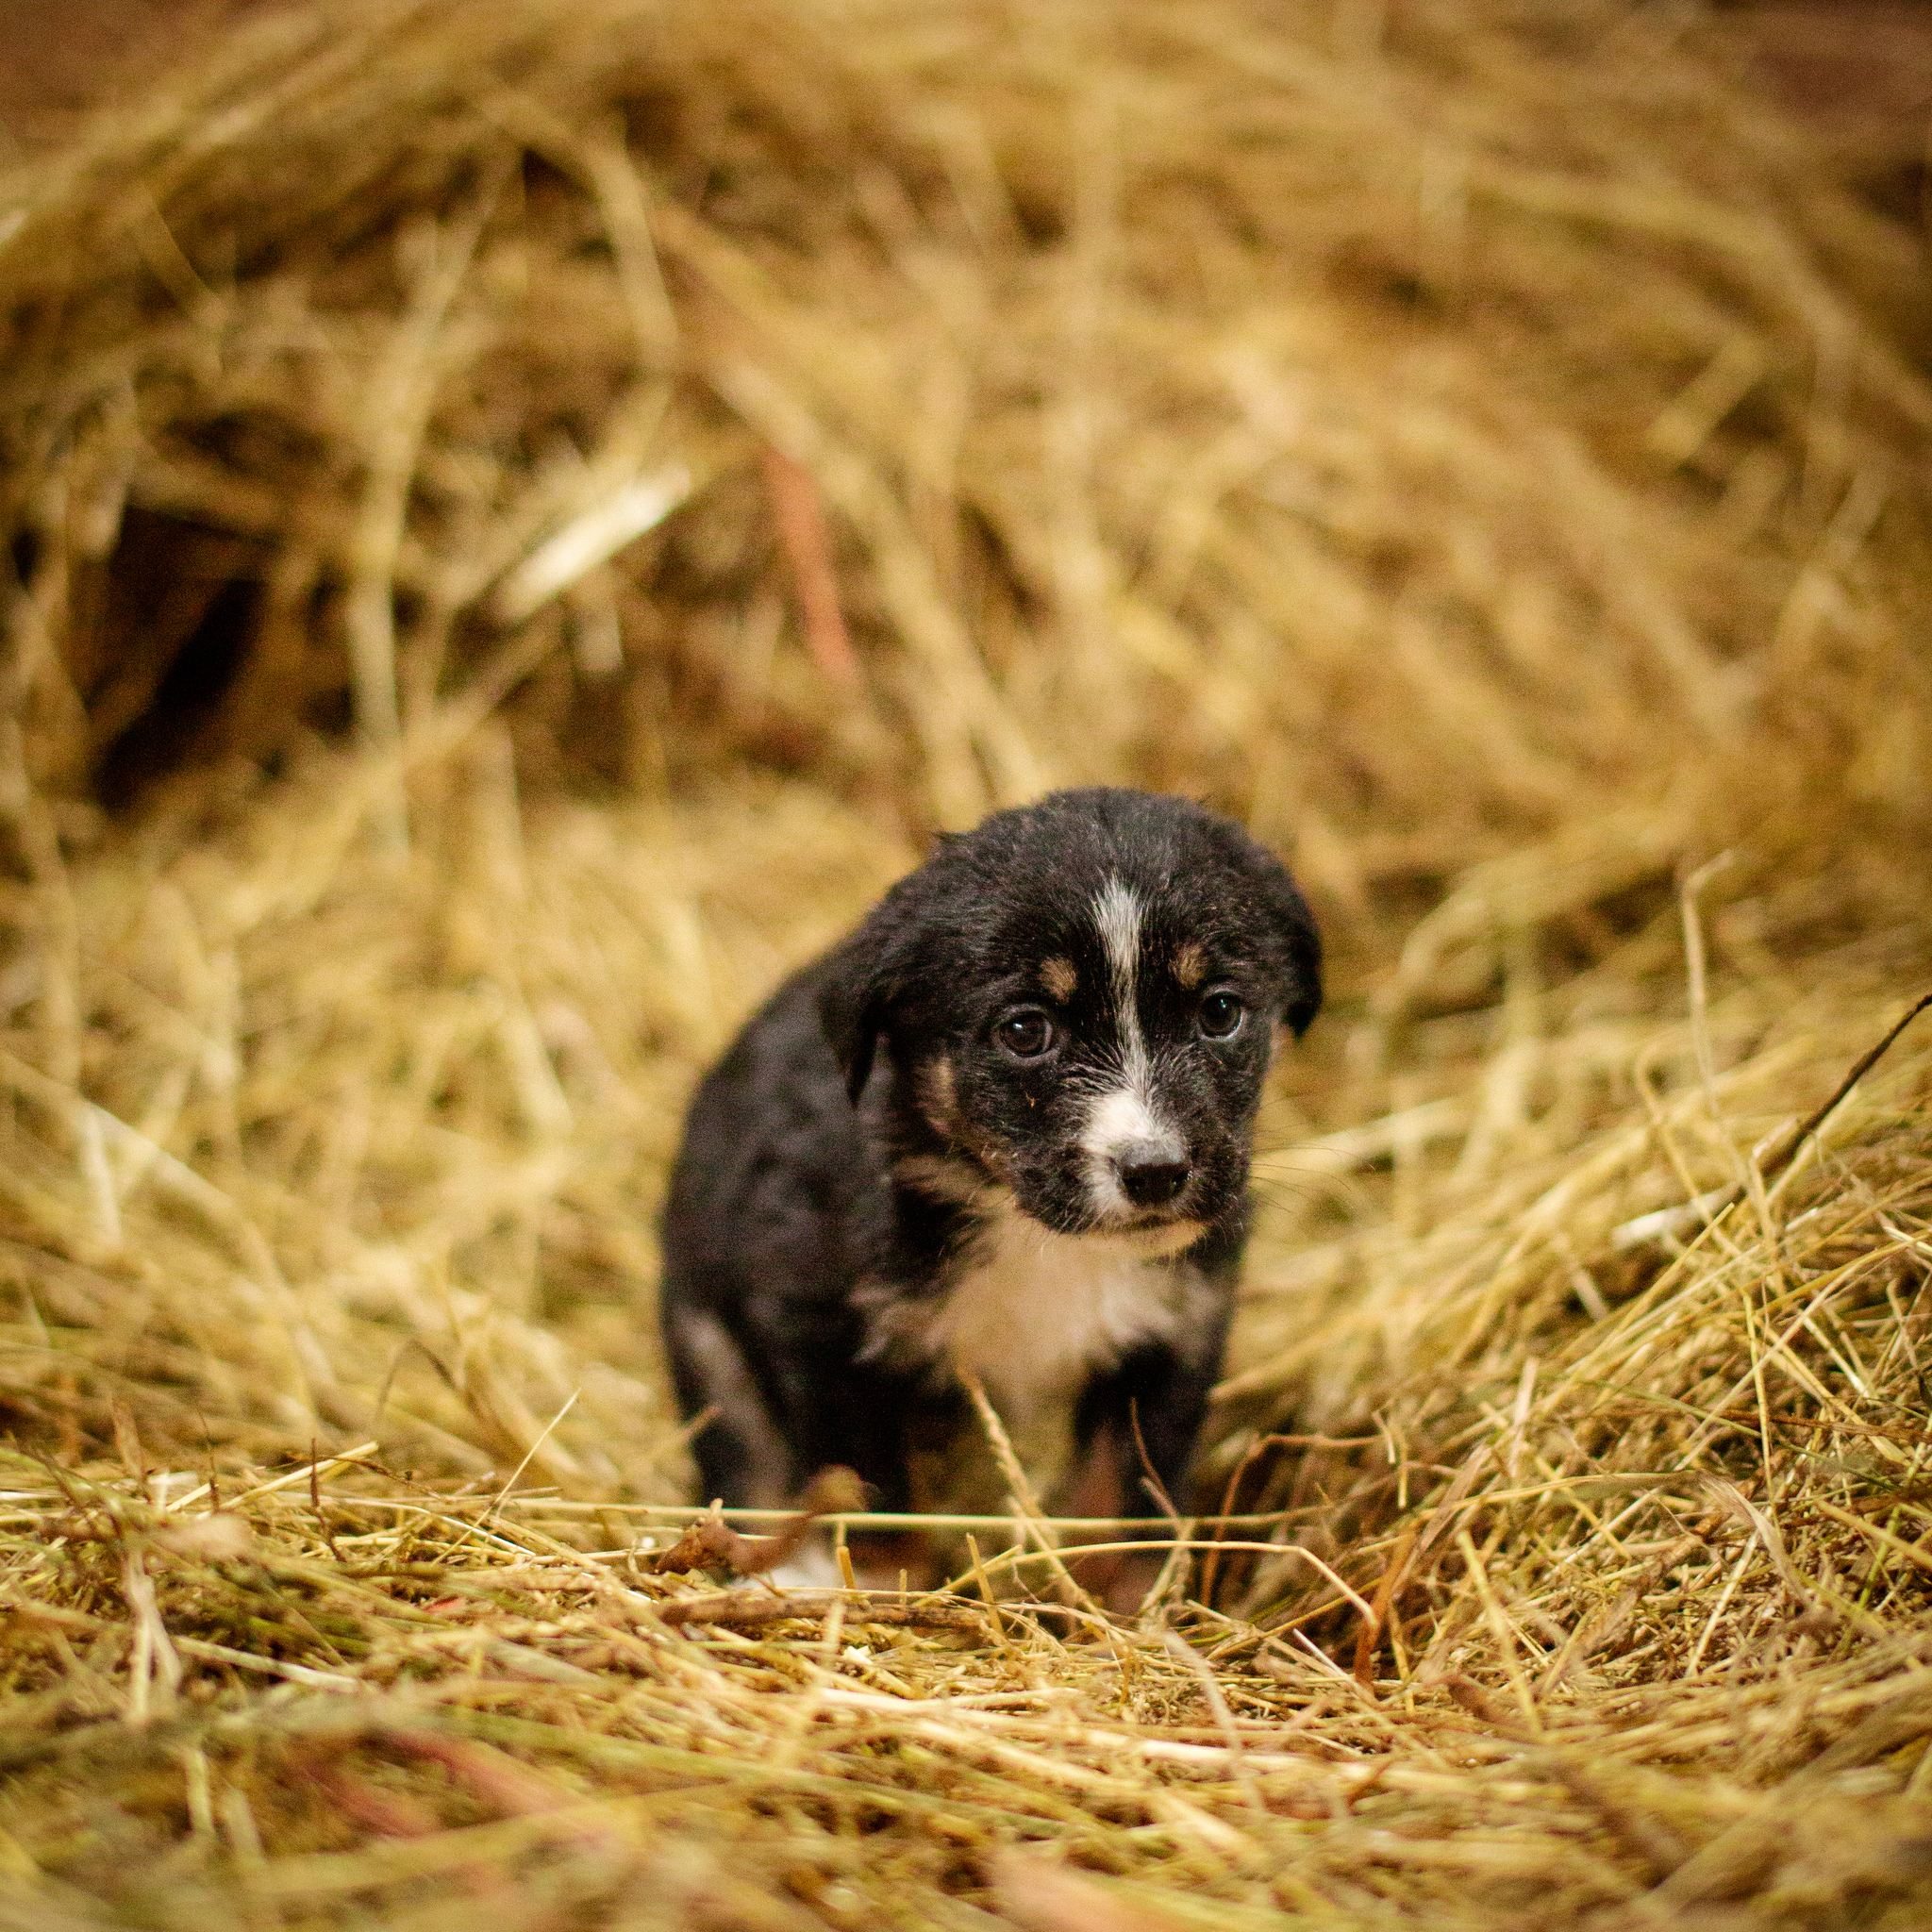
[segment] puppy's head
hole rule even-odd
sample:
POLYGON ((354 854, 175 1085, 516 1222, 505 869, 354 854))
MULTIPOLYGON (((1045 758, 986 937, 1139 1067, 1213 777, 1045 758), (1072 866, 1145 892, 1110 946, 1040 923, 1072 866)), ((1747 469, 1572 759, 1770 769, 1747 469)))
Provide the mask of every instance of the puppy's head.
POLYGON ((1097 788, 1054 794, 1034 807, 995 814, 972 833, 946 841, 924 866, 895 886, 831 961, 819 997, 823 1025, 857 1103, 883 1049, 892 1074, 888 1121, 901 1155, 941 1192, 1008 1191, 1022 1211, 1060 1233, 1124 1235, 1156 1254, 1187 1246, 1239 1201, 1246 1181, 1252 1124, 1277 1026, 1300 1033, 1320 1007, 1320 947, 1311 916, 1283 866, 1235 825, 1184 800, 1097 788))

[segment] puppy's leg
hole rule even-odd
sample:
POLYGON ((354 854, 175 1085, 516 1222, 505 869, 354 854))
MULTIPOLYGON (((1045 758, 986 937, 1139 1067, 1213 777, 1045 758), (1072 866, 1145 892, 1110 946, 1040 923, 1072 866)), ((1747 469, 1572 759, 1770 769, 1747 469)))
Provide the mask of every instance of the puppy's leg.
POLYGON ((680 1408, 687 1416, 712 1410, 711 1420, 697 1433, 692 1445, 703 1500, 721 1498, 735 1505, 768 1508, 784 1507, 800 1482, 792 1456, 741 1345, 721 1318, 708 1309, 667 1301, 663 1318, 664 1335, 680 1408))
MULTIPOLYGON (((1163 1534, 1169 1526, 1149 1486, 1150 1476, 1178 1511, 1187 1508, 1186 1478, 1219 1358, 1189 1357, 1163 1342, 1142 1346, 1088 1386, 1075 1411, 1075 1437, 1080 1452, 1069 1491, 1069 1513, 1145 1519, 1148 1539, 1163 1534)), ((1119 1616, 1138 1610, 1163 1565, 1160 1552, 1117 1552, 1074 1565, 1075 1577, 1119 1616)), ((1131 1531, 1113 1541, 1136 1541, 1131 1531)))
MULTIPOLYGON (((1083 1518, 1124 1518, 1131 1515, 1123 1488, 1124 1460, 1111 1420, 1103 1423, 1085 1443, 1058 1501, 1058 1513, 1083 1518)), ((1070 1556, 1067 1568, 1077 1583, 1114 1614, 1126 1619, 1137 1611, 1160 1567, 1153 1553, 1112 1551, 1090 1557, 1070 1556)), ((1095 1539, 1106 1541, 1131 1540, 1134 1532, 1116 1530, 1095 1539)))
MULTIPOLYGON (((818 1470, 836 1463, 855 1469, 865 1483, 871 1507, 891 1511, 907 1508, 903 1409, 908 1396, 898 1378, 844 1359, 841 1349, 816 1350, 796 1331, 775 1336, 757 1330, 741 1341, 714 1312, 672 1300, 664 1311, 664 1331, 681 1408, 690 1415, 710 1408, 714 1417, 692 1442, 702 1497, 757 1508, 790 1508, 818 1470), (765 1365, 769 1388, 753 1370, 753 1359, 765 1365)), ((851 1539, 856 1571, 867 1588, 895 1589, 902 1571, 914 1588, 930 1584, 931 1556, 921 1537, 860 1535, 851 1539)), ((842 1580, 828 1543, 819 1538, 772 1575, 781 1587, 836 1586, 842 1580)))
POLYGON ((1150 1478, 1177 1511, 1189 1504, 1188 1479, 1193 1453, 1219 1366, 1219 1353, 1210 1361, 1190 1357, 1162 1343, 1137 1349, 1089 1392, 1096 1422, 1108 1423, 1119 1445, 1123 1486, 1128 1515, 1164 1513, 1150 1489, 1150 1478))

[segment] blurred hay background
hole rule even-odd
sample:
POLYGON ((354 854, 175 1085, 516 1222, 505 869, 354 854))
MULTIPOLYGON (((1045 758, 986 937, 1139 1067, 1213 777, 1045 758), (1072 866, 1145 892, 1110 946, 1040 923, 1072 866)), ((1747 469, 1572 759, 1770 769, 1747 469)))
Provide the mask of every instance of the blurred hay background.
POLYGON ((1928 984, 1924 249, 1750 87, 1695 8, 1076 0, 1029 12, 969 0, 519 0, 484 8, 338 0, 265 12, 123 112, 0 180, 0 512, 9 546, 0 784, 0 1218, 15 1698, 25 1911, 182 1923, 237 1886, 263 1923, 440 1923, 435 1872, 469 1872, 499 1922, 1160 1924, 1191 1896, 1329 1924, 1827 1924, 1924 1907, 1925 1576, 1926 1040, 1909 1031, 1812 1133, 1799 1130, 1928 984), (651 1349, 652 1215, 685 1092, 752 1002, 916 858, 929 833, 1054 784, 1107 779, 1190 791, 1241 818, 1297 865, 1334 945, 1333 1006, 1270 1103, 1262 1226, 1207 1476, 1279 1544, 1196 1562, 1139 1633, 898 1637, 887 1682, 824 1632, 670 1637, 625 1509, 680 1496, 685 1466, 651 1349), (1025 1734, 839 1726, 855 1671, 873 1697, 975 1692, 1025 1734), (702 1751, 796 1774, 796 1803, 721 1812, 702 1751), (994 1855, 1020 1835, 1142 1889, 1116 1896, 994 1855), (357 1450, 292 1491, 261 1472, 357 1450), (117 1824, 75 1807, 113 1766, 117 1824), (478 1516, 514 1472, 538 1493, 478 1516))

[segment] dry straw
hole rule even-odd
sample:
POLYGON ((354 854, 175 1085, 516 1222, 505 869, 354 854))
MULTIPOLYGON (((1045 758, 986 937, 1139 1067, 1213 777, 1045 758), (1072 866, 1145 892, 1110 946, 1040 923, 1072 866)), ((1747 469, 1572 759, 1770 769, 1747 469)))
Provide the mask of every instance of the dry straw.
POLYGON ((289 3, 198 56, 142 105, 0 182, 0 519, 7 528, 0 1207, 5 1664, 0 1926, 1911 1926, 1932 1907, 1932 1484, 1926 1460, 1932 1017, 1869 1058, 1926 988, 1927 691, 1923 256, 1737 81, 1693 9, 1474 0, 505 0, 491 6, 289 3), (656 1574, 686 1472, 649 1341, 654 1204, 690 1081, 763 988, 838 932, 938 827, 1054 783, 1091 778, 1194 791, 1291 853, 1334 941, 1335 1000, 1273 1096, 1248 1293, 1192 1518, 1139 1626, 1009 1598, 1106 1525, 972 1522, 962 1595, 776 1598, 756 1580, 656 1574))

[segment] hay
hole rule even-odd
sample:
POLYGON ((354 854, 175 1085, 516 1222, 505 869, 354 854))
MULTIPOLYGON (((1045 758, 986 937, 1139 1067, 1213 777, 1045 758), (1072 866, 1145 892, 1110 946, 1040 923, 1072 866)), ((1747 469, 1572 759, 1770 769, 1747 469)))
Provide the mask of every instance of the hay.
POLYGON ((0 1924, 661 1925, 1813 1925, 1920 1924, 1928 1906, 1926 1391, 1932 1018, 1908 1027, 1820 1121, 1812 1118, 1932 981, 1923 908, 1932 697, 1924 662, 1924 262, 1663 9, 1072 1, 1041 14, 913 3, 342 5, 283 8, 219 44, 141 108, 0 184, 0 510, 9 541, 0 1091, 7 1812, 0 1924), (1271 1099, 1264 1214, 1196 1515, 1139 1626, 983 1601, 1108 1527, 977 1524, 960 1595, 778 1600, 724 1575, 657 1575, 686 1474, 651 1345, 652 1212, 688 1087, 758 992, 842 927, 938 825, 1083 777, 1193 791, 1291 853, 1336 943, 1335 1004, 1271 1099))

